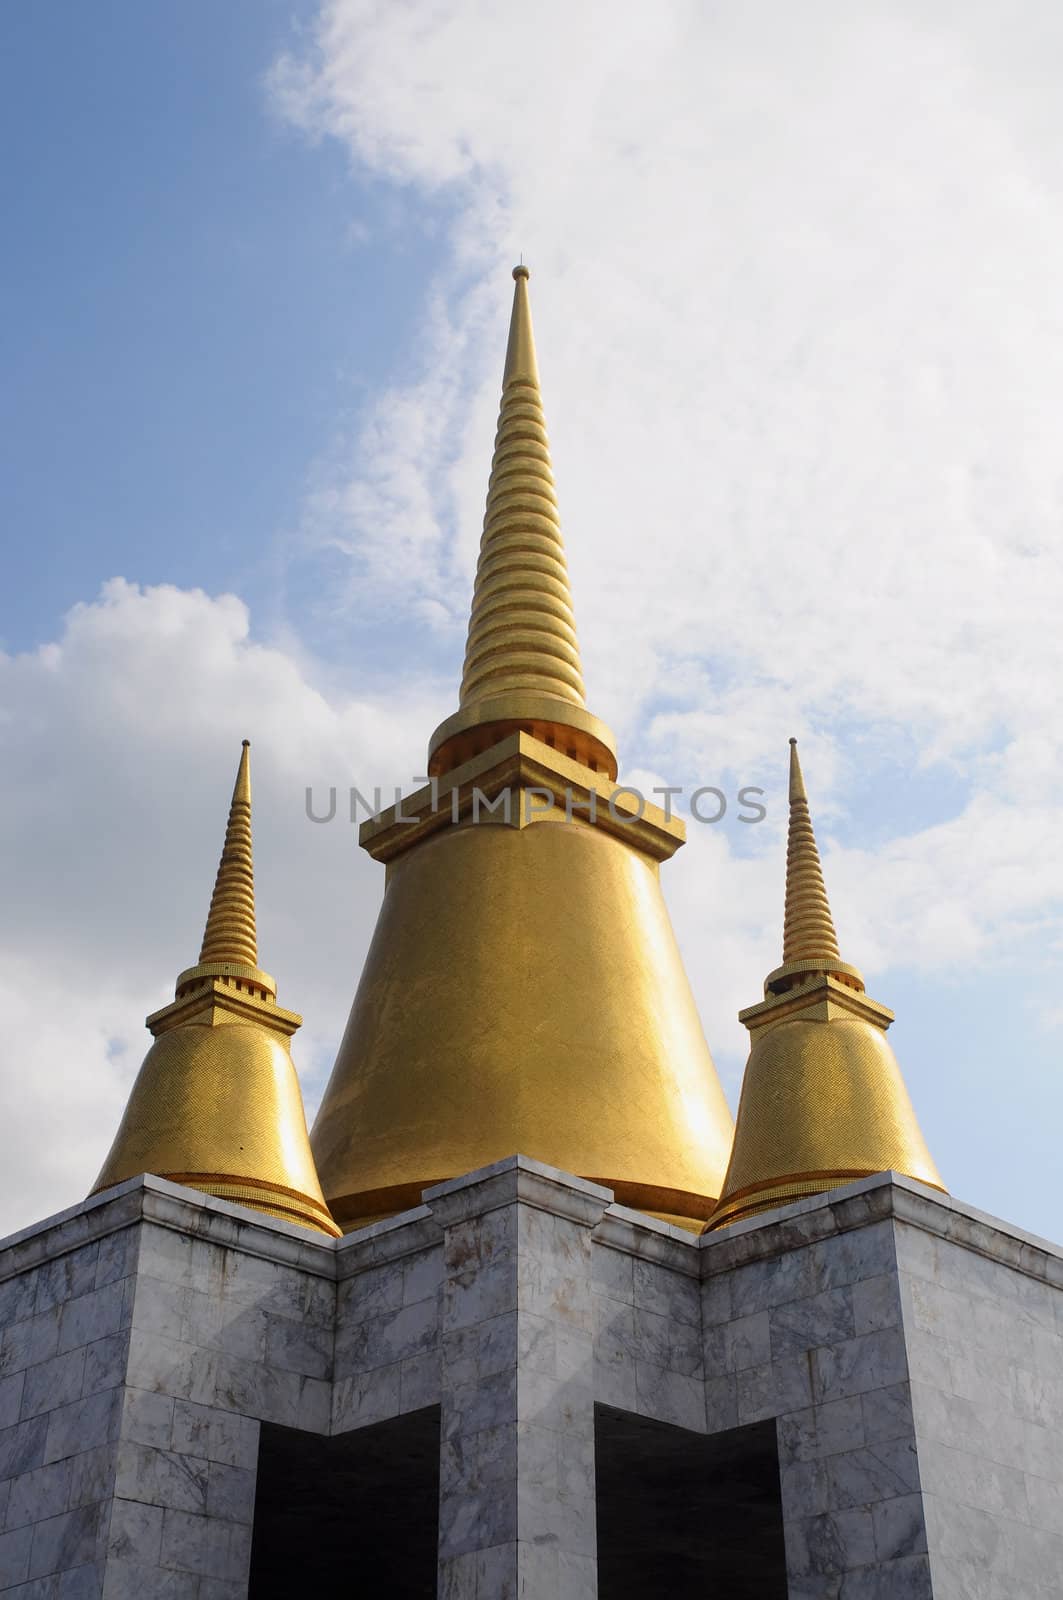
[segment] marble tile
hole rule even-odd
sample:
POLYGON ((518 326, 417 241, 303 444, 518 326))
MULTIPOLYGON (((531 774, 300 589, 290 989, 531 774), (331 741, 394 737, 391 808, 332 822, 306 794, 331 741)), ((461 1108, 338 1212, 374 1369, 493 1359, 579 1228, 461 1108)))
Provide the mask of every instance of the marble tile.
POLYGON ((209 1464, 198 1457, 124 1441, 118 1445, 115 1494, 128 1501, 142 1501, 158 1506, 206 1514, 209 1464))
POLYGON ((4 1329, 13 1324, 24 1322, 32 1317, 36 1305, 39 1271, 26 1271, 0 1282, 0 1329, 4 1329))
POLYGON ((256 1465, 260 1429, 258 1421, 232 1412, 177 1399, 174 1405, 172 1419, 172 1447, 175 1453, 186 1453, 208 1461, 216 1461, 227 1465, 248 1467, 256 1465))
POLYGON ((692 1377, 701 1377, 703 1373, 702 1340, 699 1327, 648 1311, 638 1304, 634 1308, 635 1357, 692 1377))
POLYGON ((99 1241, 94 1287, 100 1288, 109 1283, 135 1275, 138 1265, 140 1242, 140 1229, 134 1226, 121 1229, 99 1241))
POLYGON ((70 1458, 36 1468, 12 1479, 8 1495, 5 1527, 9 1530, 55 1516, 69 1508, 72 1465, 70 1458))
POLYGON ((122 1436, 133 1441, 166 1449, 171 1445, 175 1404, 174 1397, 153 1391, 129 1388, 125 1391, 121 1424, 122 1436))
POLYGON ((308 1321, 298 1322, 275 1316, 268 1316, 265 1325, 264 1356, 266 1363, 307 1376, 323 1379, 331 1378, 334 1340, 332 1323, 320 1327, 308 1321))
POLYGON ((46 1417, 47 1427, 43 1460, 50 1462, 117 1440, 120 1425, 123 1390, 114 1387, 86 1397, 48 1413, 46 1417))
POLYGON ((591 1268, 591 1280, 594 1293, 620 1303, 632 1304, 634 1299, 634 1259, 629 1253, 594 1243, 592 1247, 591 1268))
POLYGON ((701 1327, 701 1301, 700 1286, 696 1280, 647 1261, 636 1259, 633 1268, 633 1299, 636 1306, 645 1311, 694 1328, 701 1327))
POLYGON ((39 1269, 35 1310, 40 1313, 87 1294, 95 1288, 100 1246, 93 1243, 60 1255, 48 1261, 39 1269))
POLYGON ((34 1523, 28 1575, 32 1579, 56 1573, 93 1561, 96 1553, 96 1540, 101 1508, 96 1503, 34 1523))
POLYGON ((71 1477, 69 1509, 97 1501, 108 1500, 113 1492, 117 1447, 111 1443, 90 1448, 70 1458, 71 1477))
POLYGON ((705 1386, 702 1381, 644 1361, 636 1361, 636 1385, 637 1409, 640 1414, 701 1432, 705 1431, 705 1386))
POLYGON ((877 1501, 871 1507, 874 1526, 876 1560, 883 1562, 927 1552, 928 1546, 923 1494, 915 1493, 877 1501))
POLYGON ((413 1357, 401 1362, 399 1379, 400 1393, 400 1411, 406 1413, 439 1403, 441 1392, 441 1367, 438 1350, 426 1354, 413 1357))
POLYGON ((8 1376, 39 1364, 54 1357, 57 1352, 61 1311, 57 1306, 53 1306, 20 1322, 7 1325, 0 1338, 0 1376, 8 1376))
POLYGON ((0 1378, 0 1432, 15 1424, 19 1418, 26 1371, 18 1371, 8 1377, 0 1378))
POLYGON ((139 1501, 132 1501, 117 1497, 112 1505, 106 1546, 108 1554, 122 1561, 131 1560, 143 1564, 145 1568, 152 1568, 157 1564, 161 1545, 164 1511, 162 1507, 139 1501))
POLYGON ((58 1575, 57 1600, 102 1600, 103 1568, 99 1562, 90 1562, 65 1571, 58 1575))
POLYGON ((333 1388, 332 1432, 341 1433, 401 1414, 400 1397, 401 1363, 396 1363, 390 1366, 376 1368, 369 1372, 338 1380, 333 1388))
POLYGON ((899 1439, 825 1457, 833 1505, 841 1509, 865 1507, 876 1501, 915 1493, 921 1488, 919 1465, 914 1439, 899 1439))
POLYGON ((104 1583, 103 1600, 146 1600, 150 1595, 150 1600, 201 1600, 202 1593, 200 1577, 191 1572, 161 1569, 156 1564, 118 1556, 108 1559, 104 1583))
POLYGON ((870 1510, 860 1508, 794 1519, 786 1525, 787 1568, 795 1575, 814 1574, 833 1576, 849 1573, 854 1568, 866 1567, 876 1560, 873 1521, 870 1510))
POLYGON ((909 1377, 904 1335, 900 1328, 889 1328, 816 1349, 812 1357, 813 1388, 816 1401, 838 1399, 903 1382, 909 1377))
POLYGON ((186 1572, 228 1580, 240 1578, 239 1567, 244 1547, 242 1542, 234 1547, 231 1524, 176 1509, 166 1509, 164 1515, 159 1565, 186 1572))
POLYGON ((231 1522, 237 1522, 250 1525, 253 1520, 256 1480, 256 1471, 213 1462, 208 1465, 208 1483, 206 1501, 207 1516, 231 1522))
POLYGON ((86 1346, 82 1396, 86 1397, 102 1390, 113 1388, 123 1383, 128 1364, 129 1332, 122 1331, 100 1339, 86 1346))
POLYGON ((736 1374, 739 1423, 750 1423, 806 1408, 812 1402, 812 1386, 808 1355, 797 1355, 774 1361, 759 1367, 746 1368, 736 1374))
POLYGON ((29 1564, 33 1533, 33 1527, 28 1524, 0 1534, 0 1592, 6 1593, 25 1583, 29 1573, 29 1564))
POLYGON ((737 1377, 732 1373, 714 1378, 709 1378, 704 1385, 707 1429, 711 1433, 725 1431, 738 1425, 738 1402, 737 1377))
POLYGON ((40 1415, 30 1420, 14 1424, 0 1431, 0 1479, 11 1478, 43 1464, 49 1425, 48 1415, 40 1415))
POLYGON ((79 1348, 29 1368, 26 1373, 22 1399, 21 1414, 23 1419, 54 1410, 80 1398, 84 1379, 85 1361, 85 1348, 79 1348))
POLYGON ((67 1301, 61 1306, 58 1342, 58 1353, 71 1351, 118 1332, 123 1323, 124 1301, 124 1284, 122 1280, 116 1280, 77 1298, 67 1301))
POLYGON ((771 1357, 777 1361, 823 1346, 834 1346, 853 1337, 854 1331, 852 1291, 847 1287, 828 1289, 807 1298, 789 1302, 769 1312, 771 1357))

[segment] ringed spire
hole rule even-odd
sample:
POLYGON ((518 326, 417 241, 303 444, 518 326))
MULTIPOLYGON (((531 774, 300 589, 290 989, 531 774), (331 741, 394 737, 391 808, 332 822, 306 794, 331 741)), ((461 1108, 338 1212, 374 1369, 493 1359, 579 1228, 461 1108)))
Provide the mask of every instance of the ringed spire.
POLYGON ((766 992, 783 992, 815 973, 828 973, 860 992, 865 987, 859 970, 840 960, 840 950, 827 894, 795 737, 790 738, 788 797, 789 811, 785 886, 782 964, 766 979, 766 992))
POLYGON ((200 954, 200 962, 232 960, 254 967, 258 966, 251 827, 250 741, 244 739, 231 803, 223 848, 207 918, 200 954))
POLYGON ((798 754, 796 738, 790 738, 789 819, 783 945, 783 962, 817 958, 838 960, 840 952, 825 887, 798 754))
POLYGON ((528 289, 530 269, 522 264, 513 269, 514 292, 497 427, 457 711, 435 731, 429 747, 429 772, 437 777, 514 731, 525 731, 609 777, 617 776, 615 743, 609 729, 587 710, 576 624, 544 414, 528 289))

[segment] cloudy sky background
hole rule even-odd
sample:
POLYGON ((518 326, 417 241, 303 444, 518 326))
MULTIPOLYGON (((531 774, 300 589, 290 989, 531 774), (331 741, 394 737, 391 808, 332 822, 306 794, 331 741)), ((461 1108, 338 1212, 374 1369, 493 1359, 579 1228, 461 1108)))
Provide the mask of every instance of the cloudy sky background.
POLYGON ((1061 667, 1063 282, 1063 13, 1052 4, 599 4, 242 0, 155 8, 102 0, 94 7, 6 8, 2 20, 5 251, 5 573, 0 605, 3 883, 0 964, 6 1058, 0 1072, 0 1232, 75 1202, 93 1182, 148 1040, 141 1023, 197 953, 241 737, 252 738, 261 959, 306 1021, 295 1048, 312 1113, 347 1013, 383 886, 347 824, 306 821, 304 787, 403 784, 421 770, 428 733, 454 706, 493 431, 514 259, 528 259, 544 390, 591 707, 614 727, 632 781, 764 787, 768 821, 698 826, 663 878, 708 1037, 733 1102, 745 1053, 735 1011, 755 1000, 780 951, 787 736, 798 733, 843 951, 898 1017, 891 1034, 933 1153, 958 1198, 1060 1239, 1062 764, 1056 718, 1061 667))

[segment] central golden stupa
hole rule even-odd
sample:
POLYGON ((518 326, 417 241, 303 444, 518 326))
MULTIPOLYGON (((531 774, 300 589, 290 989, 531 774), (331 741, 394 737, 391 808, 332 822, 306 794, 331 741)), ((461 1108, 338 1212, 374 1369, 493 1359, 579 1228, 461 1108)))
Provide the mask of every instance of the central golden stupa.
POLYGON ((682 823, 614 788, 617 769, 613 734, 587 708, 541 398, 528 295, 528 268, 518 266, 494 453, 458 709, 429 742, 430 785, 363 826, 359 841, 386 869, 384 900, 343 1041, 310 1138, 327 1205, 345 1231, 418 1203, 423 1188, 518 1152, 609 1185, 620 1202, 700 1228, 720 1196, 733 1134, 732 1119, 707 1046, 661 893, 658 869, 685 840, 682 823))
POLYGON ((860 972, 840 958, 794 740, 790 760, 790 820, 782 965, 767 977, 763 1001, 739 1014, 752 1039, 735 1128, 703 1034, 660 889, 660 868, 684 842, 684 825, 617 784, 615 742, 609 729, 588 710, 544 420, 528 299, 528 268, 517 267, 501 403, 458 707, 429 741, 427 786, 362 826, 360 844, 386 868, 383 904, 341 1045, 309 1142, 288 1041, 302 1019, 277 1007, 274 981, 258 968, 251 856, 249 759, 245 743, 199 965, 179 976, 175 1001, 147 1019, 156 1039, 140 1070, 96 1191, 148 1171, 330 1234, 418 1206, 423 1190, 519 1153, 608 1186, 620 1203, 694 1229, 731 1227, 774 1207, 891 1168, 937 1189, 942 1186, 885 1034, 893 1014, 866 995, 860 972))

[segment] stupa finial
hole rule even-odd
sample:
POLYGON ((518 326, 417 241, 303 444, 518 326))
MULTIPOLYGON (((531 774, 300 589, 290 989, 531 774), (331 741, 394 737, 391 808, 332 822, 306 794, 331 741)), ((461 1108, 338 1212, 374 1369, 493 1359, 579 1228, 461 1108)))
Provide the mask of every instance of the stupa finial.
POLYGON ((783 963, 813 959, 838 960, 840 952, 827 896, 795 738, 790 738, 789 817, 783 946, 783 963))
POLYGON ((236 961, 255 968, 258 964, 251 830, 250 742, 244 739, 229 814, 224 844, 208 914, 199 962, 236 961))
POLYGON ((524 729, 596 769, 616 777, 615 749, 611 732, 586 709, 580 654, 543 408, 528 289, 530 269, 522 263, 513 269, 514 292, 499 413, 457 713, 438 728, 430 744, 429 772, 441 774, 516 729, 524 729))

